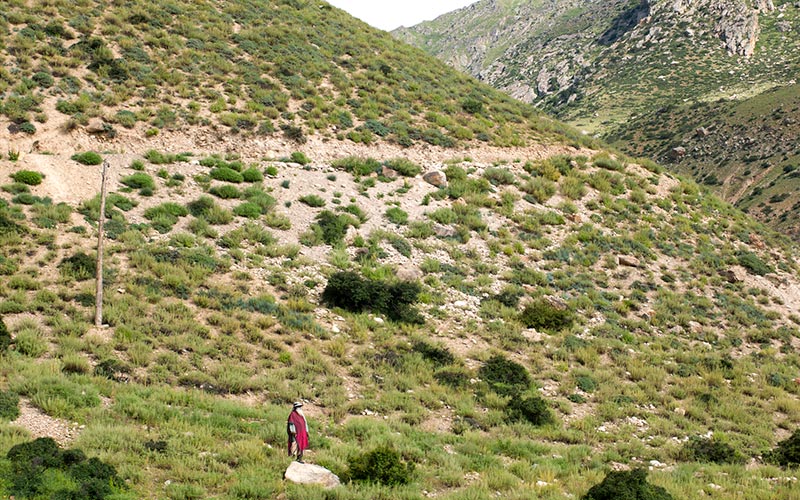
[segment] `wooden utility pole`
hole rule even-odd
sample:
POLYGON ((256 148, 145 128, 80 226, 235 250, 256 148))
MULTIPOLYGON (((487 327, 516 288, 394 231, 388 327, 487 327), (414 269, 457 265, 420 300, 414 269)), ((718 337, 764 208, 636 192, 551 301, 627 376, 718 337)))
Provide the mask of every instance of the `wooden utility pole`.
POLYGON ((95 327, 102 327, 103 282, 103 251, 104 229, 105 210, 106 198, 106 177, 109 166, 108 162, 104 160, 102 166, 100 209, 98 219, 98 239, 97 250, 96 273, 96 304, 95 327))

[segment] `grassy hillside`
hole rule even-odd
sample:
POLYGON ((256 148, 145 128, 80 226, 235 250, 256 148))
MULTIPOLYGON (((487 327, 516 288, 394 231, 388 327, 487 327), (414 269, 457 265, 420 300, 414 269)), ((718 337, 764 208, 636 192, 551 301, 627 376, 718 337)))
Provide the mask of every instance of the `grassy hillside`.
MULTIPOLYGON (((151 151, 144 155, 105 155, 112 164, 105 277, 105 329, 93 328, 94 283, 91 271, 98 213, 98 199, 61 203, 60 178, 97 185, 98 171, 61 155, 34 155, 0 163, 4 183, 0 213, 0 314, 13 339, 0 364, 0 390, 20 396, 23 416, 13 424, 17 402, 0 420, 0 496, 18 493, 7 450, 44 432, 115 467, 123 482, 114 498, 486 498, 578 498, 612 469, 652 468, 648 479, 682 499, 727 498, 732 491, 763 499, 789 496, 796 473, 770 465, 761 457, 800 424, 797 378, 800 293, 796 247, 687 181, 599 154, 507 159, 488 164, 458 157, 445 162, 449 185, 439 189, 419 179, 420 166, 406 160, 348 158, 305 166, 272 159, 151 151), (355 456, 387 444, 415 467, 407 485, 389 486, 352 481, 331 493, 284 483, 284 422, 291 400, 306 399, 313 446, 306 458, 348 478, 355 456), (363 286, 391 301, 353 302, 363 286), (384 162, 410 177, 374 176, 384 162), (47 430, 34 426, 46 418, 47 430)), ((72 484, 61 474, 45 474, 38 491, 52 492, 72 484)))
POLYGON ((48 2, 6 1, 0 9, 0 61, 0 113, 11 122, 8 138, 13 149, 44 148, 45 132, 55 128, 70 131, 88 126, 91 133, 112 138, 120 134, 139 138, 155 136, 164 131, 185 131, 199 127, 252 137, 277 135, 301 143, 311 135, 362 143, 390 141, 406 146, 421 142, 448 147, 468 140, 500 145, 520 145, 532 139, 549 140, 563 132, 580 141, 580 137, 563 126, 427 57, 421 52, 393 40, 388 34, 371 28, 326 3, 303 0, 226 2, 175 0, 154 8, 151 1, 139 0, 121 3, 52 1, 48 2))

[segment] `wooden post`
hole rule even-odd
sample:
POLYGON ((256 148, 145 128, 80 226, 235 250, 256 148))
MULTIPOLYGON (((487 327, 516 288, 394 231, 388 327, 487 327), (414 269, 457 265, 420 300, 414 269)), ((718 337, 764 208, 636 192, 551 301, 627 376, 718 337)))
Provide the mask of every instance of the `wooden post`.
POLYGON ((103 251, 104 229, 105 210, 106 198, 106 177, 109 166, 108 162, 104 160, 102 166, 100 209, 98 220, 98 239, 97 250, 96 273, 96 303, 95 326, 100 328, 102 325, 103 282, 103 251))

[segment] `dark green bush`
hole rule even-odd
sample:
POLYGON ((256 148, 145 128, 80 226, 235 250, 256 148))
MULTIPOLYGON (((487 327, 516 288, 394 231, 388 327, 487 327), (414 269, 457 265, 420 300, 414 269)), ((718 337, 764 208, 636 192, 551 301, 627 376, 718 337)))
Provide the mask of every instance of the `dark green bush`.
POLYGON ((463 368, 448 368, 437 371, 434 375, 434 378, 441 384, 457 389, 461 389, 465 388, 469 385, 470 375, 463 368))
POLYGON ((18 129, 20 132, 32 135, 36 133, 36 128, 34 124, 29 121, 24 121, 18 125, 18 129))
POLYGON ((708 438, 692 436, 679 452, 679 456, 680 460, 690 462, 698 462, 724 464, 728 463, 733 464, 741 464, 745 462, 745 457, 730 445, 716 437, 708 438))
POLYGON ((71 159, 85 165, 100 165, 103 161, 101 156, 99 154, 90 151, 90 152, 79 153, 72 156, 71 159))
POLYGON ((546 401, 542 398, 538 396, 534 396, 525 398, 512 397, 507 406, 506 411, 506 415, 513 421, 525 421, 537 426, 545 425, 554 422, 554 417, 546 401))
POLYGON ((10 345, 11 341, 11 337, 3 320, 0 316, 0 354, 1 354, 7 351, 10 345))
POLYGON ((478 374, 489 386, 493 390, 499 394, 507 396, 516 396, 525 391, 530 387, 531 381, 530 376, 525 367, 501 355, 494 355, 479 369, 478 374))
MULTIPOLYGON (((12 392, 0 390, 0 420, 14 421, 19 415, 19 396, 12 392)), ((0 347, 0 352, 2 352, 2 347, 0 347)))
POLYGON ((554 333, 559 332, 571 326, 574 321, 573 315, 569 310, 557 308, 545 300, 538 300, 527 305, 520 314, 519 319, 526 327, 540 329, 545 331, 554 333))
POLYGON ((96 259, 82 252, 79 252, 71 256, 62 260, 58 267, 62 276, 66 278, 78 280, 85 280, 95 277, 97 270, 96 259))
POLYGON ((643 468, 630 471, 613 471, 608 473, 602 482, 594 486, 583 496, 581 500, 672 500, 673 498, 664 488, 649 484, 647 480, 647 473, 643 468))
POLYGON ((577 387, 581 390, 588 393, 594 392, 597 387, 597 382, 589 375, 580 375, 575 378, 577 387))
POLYGON ((398 452, 387 446, 381 446, 371 451, 352 457, 348 460, 349 464, 349 469, 345 477, 353 481, 369 482, 392 486, 407 484, 411 481, 415 467, 413 463, 404 461, 398 452))
POLYGON ((774 269, 763 261, 759 256, 752 252, 741 250, 737 253, 737 259, 739 264, 754 274, 762 276, 774 272, 774 269))
POLYGON ((800 429, 796 429, 790 437, 782 441, 771 451, 765 454, 765 459, 769 462, 784 467, 795 467, 800 466, 800 429))
POLYGON ((94 374, 97 376, 104 377, 113 380, 119 380, 122 375, 130 372, 130 368, 123 362, 114 358, 110 358, 102 361, 97 364, 94 369, 94 374))
POLYGON ((241 173, 228 167, 219 167, 211 170, 209 174, 212 179, 228 182, 237 183, 241 183, 244 179, 241 173))
POLYGON ((433 345, 422 341, 417 341, 412 346, 413 351, 419 353, 427 360, 431 362, 437 367, 449 365, 455 361, 455 357, 446 347, 433 345))
POLYGON ((343 240, 349 226, 353 225, 354 221, 352 217, 344 214, 336 214, 328 210, 326 210, 317 215, 315 224, 320 230, 322 239, 326 244, 333 245, 343 240))
POLYGON ((209 193, 223 199, 232 199, 240 197, 240 193, 237 187, 229 184, 225 184, 220 186, 215 186, 209 189, 209 193))
POLYGON ((332 162, 331 166, 338 169, 341 169, 356 175, 368 175, 380 171, 381 165, 377 160, 371 158, 356 157, 352 156, 336 160, 332 162))
POLYGON ((258 219, 262 214, 261 207, 255 203, 251 202, 244 202, 233 209, 233 213, 238 216, 244 217, 252 219, 258 219))
POLYGON ((422 323, 422 317, 413 305, 422 289, 418 283, 404 281, 392 283, 380 280, 372 280, 366 279, 353 272, 339 272, 331 276, 322 296, 323 301, 332 306, 339 307, 354 312, 360 312, 366 310, 384 313, 394 321, 410 323, 422 323))
POLYGON ((129 176, 124 177, 119 181, 123 184, 131 188, 136 189, 146 188, 153 189, 155 188, 155 183, 153 179, 150 175, 141 172, 137 172, 129 176))
POLYGON ((187 208, 189 212, 192 215, 196 217, 200 217, 204 216, 216 205, 214 201, 211 197, 207 196, 201 196, 201 197, 187 204, 187 208))
POLYGON ((43 181, 44 175, 38 172, 27 170, 20 170, 11 175, 11 177, 15 182, 22 183, 26 185, 39 185, 43 181))
POLYGON ((385 216, 388 220, 393 223, 399 225, 406 224, 408 220, 408 213, 398 207, 392 207, 386 210, 385 216))

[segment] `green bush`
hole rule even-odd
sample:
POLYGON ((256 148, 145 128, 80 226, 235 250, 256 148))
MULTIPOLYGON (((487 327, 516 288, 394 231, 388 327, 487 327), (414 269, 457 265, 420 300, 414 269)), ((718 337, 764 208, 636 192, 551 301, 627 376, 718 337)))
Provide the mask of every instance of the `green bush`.
POLYGON ((395 321, 409 323, 422 323, 422 317, 413 305, 416 301, 421 290, 420 284, 414 282, 402 281, 393 283, 381 280, 374 280, 366 279, 353 272, 338 272, 331 276, 322 295, 322 300, 327 304, 354 312, 359 312, 367 310, 386 314, 389 318, 395 321))
POLYGON ((79 252, 71 256, 62 260, 58 267, 62 276, 66 278, 78 280, 85 280, 95 277, 97 270, 96 259, 82 252, 79 252))
POLYGON ((241 172, 242 176, 244 182, 252 183, 259 182, 263 181, 264 177, 262 172, 255 167, 251 167, 241 172))
MULTIPOLYGON (((0 390, 0 420, 14 421, 19 415, 19 396, 15 393, 8 391, 4 391, 0 390)), ((0 352, 2 352, 2 348, 0 348, 0 352)))
POLYGON ((595 166, 606 169, 616 171, 624 171, 624 165, 620 162, 614 159, 607 153, 603 152, 604 153, 600 153, 593 157, 593 161, 595 166))
POLYGON ((251 219, 255 219, 259 218, 262 214, 261 207, 255 203, 247 201, 239 205, 233 209, 233 213, 238 216, 245 217, 251 219))
POLYGON ((312 161, 302 152, 297 151, 290 154, 290 161, 302 165, 307 165, 312 161))
POLYGON ((315 195, 304 195, 297 200, 311 207, 317 208, 321 207, 325 205, 325 200, 320 197, 321 196, 315 195))
POLYGON ((103 161, 102 157, 98 154, 90 151, 91 152, 87 152, 75 154, 70 158, 73 160, 84 165, 100 165, 103 161))
POLYGON ((461 389, 465 388, 469 385, 470 375, 467 371, 462 368, 447 368, 438 371, 434 374, 434 378, 441 384, 456 389, 461 389))
POLYGON ((215 202, 211 197, 207 196, 202 196, 196 200, 192 201, 187 204, 187 208, 190 214, 196 217, 202 217, 206 215, 212 208, 216 206, 215 202))
POLYGON ((385 214, 386 218, 391 222, 399 225, 406 224, 408 220, 408 213, 398 207, 392 207, 387 210, 385 214))
POLYGON ((481 379, 488 384, 490 388, 500 395, 515 397, 525 391, 530 387, 531 381, 528 371, 520 364, 508 359, 502 355, 494 355, 479 369, 478 373, 481 379))
POLYGON ((220 167, 218 168, 213 168, 209 174, 212 179, 228 182, 237 183, 241 183, 244 179, 242 174, 231 168, 227 167, 220 167))
POLYGON ((398 172, 401 176, 412 177, 419 175, 422 171, 422 167, 415 163, 405 158, 398 158, 385 161, 384 164, 388 167, 398 172))
POLYGON ((583 496, 581 500, 672 500, 673 498, 664 488, 649 484, 647 480, 647 472, 643 469, 637 469, 630 471, 613 471, 608 473, 602 482, 594 486, 583 496))
POLYGON ((417 341, 412 346, 413 351, 419 353, 427 360, 433 363, 437 367, 449 365, 455 361, 455 356, 445 347, 436 346, 422 341, 417 341))
POLYGON ((509 402, 506 409, 506 415, 513 421, 525 421, 537 426, 545 425, 554 422, 554 417, 546 401, 542 398, 538 396, 526 397, 528 398, 513 397, 509 402))
POLYGON ((39 438, 33 441, 15 445, 7 453, 11 473, 9 493, 18 498, 47 498, 63 500, 100 500, 120 492, 124 483, 117 473, 114 467, 96 458, 88 458, 80 449, 61 450, 52 438, 39 438), (57 483, 57 489, 53 490, 53 483, 47 480, 59 472, 66 475, 70 480, 57 483))
POLYGON ((144 157, 151 163, 159 165, 164 164, 169 164, 177 162, 184 162, 189 160, 190 155, 185 153, 179 154, 172 154, 162 153, 156 150, 149 150, 145 153, 144 157))
POLYGON ((741 464, 745 462, 745 457, 730 445, 722 441, 716 437, 708 438, 693 436, 689 440, 682 448, 679 453, 680 460, 690 462, 698 462, 722 464, 741 464))
POLYGON ((515 177, 513 173, 507 169, 503 168, 491 167, 485 170, 484 176, 491 184, 496 186, 501 185, 509 185, 515 183, 515 177))
POLYGON ((765 454, 765 459, 769 462, 784 467, 795 467, 800 466, 800 429, 796 429, 790 437, 782 441, 771 451, 765 454))
POLYGON ((224 185, 212 187, 209 191, 209 193, 223 199, 230 199, 239 198, 240 194, 239 190, 235 186, 228 184, 224 184, 224 185))
POLYGON ((40 185, 44 177, 42 173, 37 172, 28 170, 21 170, 11 175, 11 178, 16 182, 21 183, 27 185, 40 185))
POLYGON ((3 320, 0 316, 0 354, 1 354, 7 351, 10 345, 11 341, 11 337, 3 320))
POLYGON ((413 463, 404 461, 398 452, 387 446, 381 446, 371 451, 352 457, 348 461, 349 469, 344 478, 354 481, 377 483, 389 486, 394 486, 408 484, 411 480, 415 467, 413 463))
POLYGON ((520 314, 519 319, 526 327, 540 329, 549 332, 559 332, 571 326, 574 321, 574 316, 569 310, 557 308, 544 300, 537 300, 527 305, 520 314))
POLYGON ((349 226, 353 225, 354 221, 352 217, 344 214, 335 214, 327 209, 316 216, 313 230, 318 231, 322 241, 329 245, 333 245, 343 240, 349 226))
POLYGON ((352 157, 341 158, 332 162, 331 166, 335 168, 347 171, 356 175, 368 175, 379 171, 382 165, 376 160, 372 158, 352 157))
POLYGON ((737 259, 739 264, 754 274, 762 276, 774 272, 774 269, 763 261, 759 256, 752 252, 743 250, 740 250, 737 254, 737 259))
POLYGON ((150 175, 141 172, 137 172, 129 176, 126 176, 119 181, 124 185, 134 189, 140 189, 144 188, 155 189, 155 183, 153 179, 150 175))

